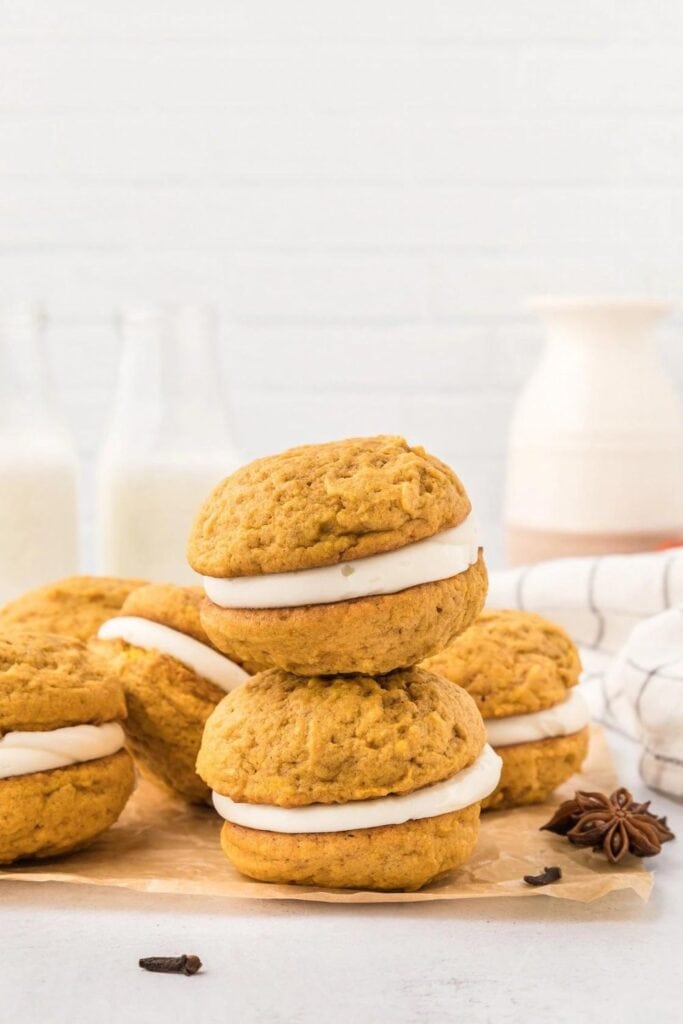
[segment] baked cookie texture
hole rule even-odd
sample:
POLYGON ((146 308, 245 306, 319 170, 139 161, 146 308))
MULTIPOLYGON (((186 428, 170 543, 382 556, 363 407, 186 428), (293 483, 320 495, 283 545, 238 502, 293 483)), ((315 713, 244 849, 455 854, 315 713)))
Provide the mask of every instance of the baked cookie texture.
POLYGON ((75 851, 87 845, 117 820, 134 788, 135 776, 133 762, 127 751, 123 750, 108 757, 62 768, 0 780, 0 864, 31 858, 45 858, 75 851))
POLYGON ((222 609, 206 599, 201 606, 201 622, 215 647, 253 666, 270 664, 297 674, 330 674, 362 672, 380 674, 415 664, 447 644, 476 618, 484 604, 487 587, 487 573, 481 554, 478 561, 464 572, 450 578, 416 586, 392 594, 359 598, 342 602, 277 609, 222 609))
POLYGON ((497 747, 496 751, 503 761, 500 783, 495 791, 482 802, 482 809, 494 809, 499 810, 541 802, 548 798, 555 789, 579 770, 587 754, 589 745, 589 730, 587 727, 573 734, 513 745, 497 747))
POLYGON ((561 627, 534 613, 511 610, 485 610, 477 620, 440 653, 423 661, 423 667, 465 688, 476 702, 484 718, 491 718, 535 712, 549 708, 565 699, 570 689, 577 684, 581 670, 581 664, 576 648, 569 636, 561 627))
POLYGON ((204 595, 201 586, 181 586, 170 584, 147 584, 134 591, 129 595, 120 611, 120 616, 131 616, 145 618, 191 636, 203 644, 211 644, 201 624, 200 617, 200 609, 204 595))
MULTIPOLYGON (((259 674, 222 700, 208 721, 198 760, 198 771, 213 789, 240 802, 296 807, 315 803, 338 804, 410 792, 454 775, 477 759, 485 743, 485 730, 476 706, 463 690, 418 668, 375 678, 363 675, 301 678, 276 669, 259 674)), ((478 836, 480 806, 478 802, 459 811, 400 824, 338 832, 284 834, 224 823, 220 840, 227 857, 243 874, 264 881, 381 890, 416 890, 442 873, 461 865, 472 853, 478 836)))
MULTIPOLYGON (((63 768, 0 779, 0 864, 28 858, 52 856, 81 848, 116 821, 134 787, 134 764, 126 749, 109 756, 63 768)), ((0 637, 0 735, 14 731, 47 731, 74 725, 99 724, 124 718, 127 711, 120 683, 109 674, 106 663, 76 638, 19 632, 0 637)))
POLYGON ((203 587, 197 586, 182 586, 171 584, 145 584, 131 593, 120 610, 120 616, 130 616, 144 618, 185 634, 225 655, 231 660, 252 674, 270 667, 272 663, 264 659, 257 662, 241 657, 239 652, 226 643, 222 649, 215 646, 202 623, 202 607, 205 602, 203 587))
MULTIPOLYGON (((139 648, 118 639, 104 640, 98 639, 91 642, 91 649, 107 659, 111 672, 122 682, 129 714, 124 724, 133 754, 146 775, 189 802, 210 802, 210 791, 194 770, 206 719, 226 694, 220 687, 199 675, 176 659, 159 651, 139 648)), ((213 646, 201 625, 199 611, 203 596, 202 588, 177 586, 169 584, 149 584, 133 592, 122 607, 120 615, 146 618, 183 633, 208 646, 213 646)))
MULTIPOLYGON (((538 712, 562 702, 578 681, 582 665, 571 638, 561 627, 534 613, 511 610, 487 610, 442 653, 423 661, 423 667, 466 689, 476 702, 484 720, 538 712)), ((570 735, 495 747, 504 762, 498 787, 482 804, 482 809, 501 809, 541 802, 559 785, 579 770, 588 750, 590 731, 586 728, 570 735)))
POLYGON ((99 647, 108 647, 106 654, 112 671, 120 680, 125 690, 128 713, 124 726, 131 751, 146 776, 189 802, 206 803, 210 801, 210 792, 195 772, 195 762, 206 720, 218 702, 225 696, 224 691, 169 656, 156 651, 134 647, 120 640, 101 640, 93 642, 99 647))
MULTIPOLYGON (((485 729, 476 705, 462 689, 413 665, 449 644, 481 612, 488 584, 481 551, 477 562, 455 576, 382 595, 280 608, 221 608, 207 598, 201 605, 201 624, 215 647, 249 664, 272 664, 224 699, 208 719, 197 761, 197 771, 212 789, 236 802, 290 807, 346 803, 408 793, 452 777, 475 761, 485 745, 485 729)), ((453 471, 420 447, 412 447, 401 437, 385 435, 296 448, 249 464, 218 485, 198 512, 188 544, 190 566, 204 576, 224 579, 299 572, 394 551, 463 523, 471 511, 470 499, 453 471)), ((461 811, 399 825, 340 832, 288 835, 225 823, 221 834, 224 851, 241 872, 263 880, 350 888, 415 889, 467 859, 477 841, 479 802, 461 811)))
POLYGON ((257 675, 223 699, 208 720, 197 764, 198 770, 210 787, 235 801, 294 807, 318 803, 333 804, 411 792, 450 777, 472 763, 480 754, 485 742, 485 728, 474 703, 463 690, 417 668, 377 678, 364 675, 304 678, 275 669, 257 675))
POLYGON ((125 717, 126 709, 122 686, 109 672, 101 657, 74 638, 21 632, 0 636, 0 734, 11 731, 42 731, 82 724, 100 724, 125 717))
POLYGON ((221 482, 208 497, 195 519, 188 545, 188 561, 199 574, 217 577, 237 577, 302 570, 390 551, 460 524, 472 509, 463 486, 451 469, 419 447, 410 447, 402 437, 383 435, 300 447, 247 464, 221 482))
POLYGON ((0 608, 0 633, 10 629, 25 629, 29 631, 72 636, 84 641, 95 635, 102 623, 116 614, 130 594, 145 581, 139 580, 90 576, 76 576, 57 581, 29 592, 0 608))
POLYGON ((240 872, 260 881, 385 891, 416 891, 442 874, 457 867, 469 859, 476 845, 479 828, 479 804, 474 804, 459 811, 435 817, 410 821, 404 824, 356 830, 352 832, 295 834, 265 832, 225 822, 221 832, 221 843, 224 853, 240 872))

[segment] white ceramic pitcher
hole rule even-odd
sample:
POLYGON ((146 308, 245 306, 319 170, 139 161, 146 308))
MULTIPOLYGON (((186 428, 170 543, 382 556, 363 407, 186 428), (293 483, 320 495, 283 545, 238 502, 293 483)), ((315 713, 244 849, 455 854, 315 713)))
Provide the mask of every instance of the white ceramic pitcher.
POLYGON ((654 326, 670 310, 666 305, 650 301, 541 298, 529 304, 545 324, 549 339, 538 365, 517 402, 510 433, 505 514, 507 558, 511 565, 570 555, 648 550, 680 541, 683 536, 683 416, 677 395, 660 361, 653 340, 654 326))

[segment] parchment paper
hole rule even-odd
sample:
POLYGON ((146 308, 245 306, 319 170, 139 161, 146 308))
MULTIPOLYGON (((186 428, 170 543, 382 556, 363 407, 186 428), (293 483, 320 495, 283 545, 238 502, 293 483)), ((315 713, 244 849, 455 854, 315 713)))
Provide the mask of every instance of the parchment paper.
POLYGON ((647 901, 654 879, 640 860, 629 855, 619 867, 610 866, 602 856, 570 845, 566 839, 538 830, 549 819, 557 803, 580 788, 611 793, 618 785, 603 730, 593 727, 589 757, 583 773, 558 790, 550 803, 531 808, 483 814, 479 844, 472 859, 464 866, 416 893, 377 893, 365 891, 346 891, 255 882, 241 876, 224 857, 219 846, 220 819, 208 809, 189 808, 169 797, 148 782, 142 781, 119 822, 85 851, 58 860, 0 869, 0 880, 50 881, 120 887, 147 892, 257 899, 280 899, 348 903, 410 902, 491 897, 537 897, 541 895, 587 903, 615 890, 631 889, 647 901), (552 864, 562 868, 562 881, 540 888, 529 887, 521 880, 525 874, 537 874, 552 864))

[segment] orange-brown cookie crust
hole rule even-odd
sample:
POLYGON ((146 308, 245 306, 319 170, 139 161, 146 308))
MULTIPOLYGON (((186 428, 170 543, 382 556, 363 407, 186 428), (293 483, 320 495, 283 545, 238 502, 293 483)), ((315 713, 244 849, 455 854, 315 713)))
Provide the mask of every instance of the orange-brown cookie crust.
POLYGON ((8 863, 29 858, 44 858, 72 852, 85 846, 117 820, 134 788, 135 774, 132 760, 127 751, 122 750, 108 757, 49 771, 18 776, 0 780, 0 863, 8 863))
POLYGON ((139 588, 132 592, 122 607, 119 615, 143 618, 187 635, 208 646, 218 650, 234 662, 242 666, 251 674, 271 666, 270 662, 265 661, 244 663, 226 641, 222 650, 215 647, 202 625, 200 611, 205 599, 203 589, 198 586, 182 586, 171 584, 149 584, 139 588))
POLYGON ((139 580, 86 576, 75 576, 46 585, 23 595, 0 609, 0 633, 9 628, 76 637, 84 641, 95 635, 102 623, 117 613, 129 595, 145 581, 139 580))
MULTIPOLYGON (((220 687, 199 675, 176 659, 155 649, 143 649, 119 640, 91 640, 90 648, 107 660, 110 670, 121 682, 125 691, 128 713, 125 728, 134 756, 147 776, 187 801, 201 803, 210 802, 210 791, 194 770, 206 719, 225 694, 220 687)), ((204 599, 202 588, 163 584, 148 584, 135 590, 123 605, 120 615, 143 618, 182 633, 210 647, 212 643, 200 623, 200 606, 204 599)), ((238 659, 231 650, 225 654, 239 664, 238 659)))
POLYGON ((70 637, 19 632, 11 632, 0 638, 0 735, 12 731, 42 731, 83 724, 98 724, 126 717, 126 708, 121 684, 108 670, 106 662, 78 640, 70 637))
POLYGON ((203 589, 199 586, 182 586, 171 584, 146 584, 133 591, 121 607, 120 615, 145 618, 192 637, 200 642, 210 646, 210 641, 201 625, 200 616, 200 609, 204 596, 203 589))
POLYGON ((335 804, 409 792, 448 778, 474 762, 485 744, 485 727, 473 701, 464 691, 423 670, 415 668, 378 678, 366 676, 301 678, 275 669, 259 674, 225 697, 207 722, 196 768, 211 788, 235 801, 294 807, 317 803, 335 804))
POLYGON ((237 577, 308 569, 392 550, 460 524, 470 512, 470 502, 461 483, 451 469, 419 447, 410 447, 402 437, 380 436, 298 447, 248 464, 222 481, 205 501, 194 522, 188 546, 188 560, 197 573, 217 577, 237 577))
POLYGON ((128 712, 124 726, 133 754, 147 776, 189 802, 210 803, 210 792, 196 772, 195 765, 206 720, 225 694, 221 688, 201 677, 175 659, 155 650, 144 650, 119 640, 100 640, 91 642, 108 660, 110 669, 120 681, 124 689, 128 712))
POLYGON ((503 763, 500 781, 495 791, 482 802, 482 810, 499 810, 542 802, 560 785, 581 769, 589 747, 589 729, 587 727, 570 735, 496 748, 496 752, 501 756, 503 763))
POLYGON ((386 891, 416 891, 445 872, 455 869, 469 859, 476 845, 479 826, 479 804, 474 804, 459 811, 431 818, 415 820, 403 824, 335 833, 288 834, 260 831, 225 822, 221 834, 221 845, 230 862, 243 874, 262 881, 347 889, 386 891))
POLYGON ((335 603, 276 609, 221 609, 207 599, 201 607, 202 624, 217 648, 236 654, 241 662, 255 664, 271 664, 298 674, 383 673, 415 664, 447 644, 473 621, 483 606, 487 587, 486 569, 481 554, 479 560, 466 571, 450 578, 409 588, 394 594, 366 597, 335 603))
POLYGON ((576 648, 568 635, 561 627, 534 613, 509 610, 485 610, 474 623, 444 650, 424 662, 424 667, 465 688, 476 701, 484 718, 492 718, 531 713, 546 709, 564 700, 570 688, 578 682, 581 666, 576 648))

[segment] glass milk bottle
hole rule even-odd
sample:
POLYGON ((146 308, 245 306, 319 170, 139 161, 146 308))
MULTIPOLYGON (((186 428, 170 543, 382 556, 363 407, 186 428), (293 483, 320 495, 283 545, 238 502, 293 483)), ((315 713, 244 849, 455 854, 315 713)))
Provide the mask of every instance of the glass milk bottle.
POLYGON ((193 518, 210 489, 240 464, 232 442, 221 391, 214 315, 203 307, 181 307, 173 310, 156 308, 125 311, 121 323, 123 349, 119 382, 110 428, 101 453, 98 468, 98 539, 100 568, 103 573, 180 583, 196 582, 197 578, 187 564, 185 550, 193 518))
POLYGON ((45 316, 39 306, 25 305, 0 309, 0 603, 10 600, 28 589, 78 571, 77 461, 74 449, 54 407, 44 349, 45 316))
POLYGON ((656 302, 624 300, 538 299, 531 304, 544 323, 549 338, 540 361, 517 402, 510 432, 505 520, 508 561, 515 564, 565 556, 644 551, 680 542, 683 535, 683 418, 678 397, 660 361, 654 342, 654 328, 669 308, 656 302))

